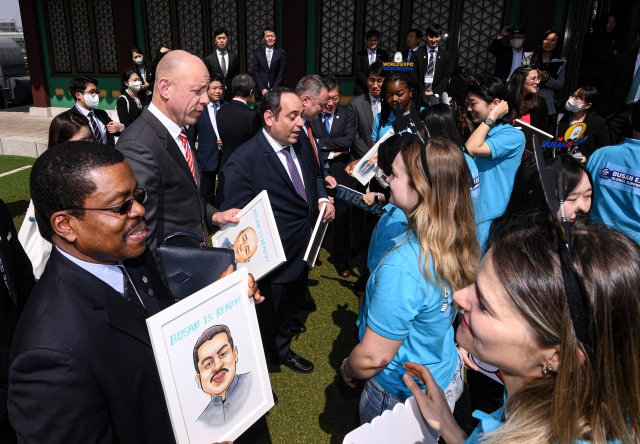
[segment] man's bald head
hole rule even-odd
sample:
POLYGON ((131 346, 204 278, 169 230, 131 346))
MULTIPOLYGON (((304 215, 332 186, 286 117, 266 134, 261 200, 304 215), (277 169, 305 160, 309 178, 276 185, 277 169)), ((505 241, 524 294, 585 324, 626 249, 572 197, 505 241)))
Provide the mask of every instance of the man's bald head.
POLYGON ((176 50, 168 53, 162 58, 156 69, 156 79, 152 103, 174 122, 180 126, 194 124, 209 100, 206 92, 209 85, 209 72, 200 58, 181 50, 176 50))

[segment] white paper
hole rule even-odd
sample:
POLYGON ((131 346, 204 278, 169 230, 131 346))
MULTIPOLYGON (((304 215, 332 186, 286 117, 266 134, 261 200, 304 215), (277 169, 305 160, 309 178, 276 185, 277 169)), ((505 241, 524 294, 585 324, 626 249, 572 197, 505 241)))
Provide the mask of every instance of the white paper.
POLYGON ((397 404, 393 410, 387 410, 377 417, 370 423, 365 424, 354 430, 345 436, 342 444, 368 444, 379 443, 412 444, 420 443, 427 444, 437 444, 438 436, 437 432, 427 425, 421 414, 415 398, 412 396, 403 403, 397 404))
POLYGON ((362 185, 367 185, 374 176, 375 174, 375 168, 377 168, 377 156, 378 148, 382 142, 383 142, 394 134, 394 130, 390 128, 356 165, 353 170, 353 177, 357 179, 362 185))
POLYGON ((258 280, 269 273, 286 261, 285 255, 266 189, 259 194, 236 215, 241 221, 237 224, 228 224, 212 237, 212 243, 214 247, 231 248, 235 251, 237 268, 246 268, 258 280))
POLYGON ((328 226, 329 220, 323 222, 323 220, 327 205, 324 202, 321 208, 307 248, 303 259, 309 268, 313 270, 328 226))
POLYGON ((554 138, 554 136, 543 131, 519 119, 515 119, 514 127, 521 130, 524 133, 526 142, 525 150, 533 154, 533 139, 532 137, 534 134, 538 136, 541 141, 546 141, 550 140, 554 138), (515 126, 516 124, 521 126, 515 126))

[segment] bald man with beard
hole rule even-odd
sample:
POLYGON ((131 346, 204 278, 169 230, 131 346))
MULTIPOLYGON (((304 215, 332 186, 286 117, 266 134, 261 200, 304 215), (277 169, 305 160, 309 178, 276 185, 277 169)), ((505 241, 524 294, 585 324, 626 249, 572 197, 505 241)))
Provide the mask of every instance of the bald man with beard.
POLYGON ((220 227, 228 223, 240 221, 235 216, 239 210, 235 208, 220 212, 205 200, 204 193, 206 188, 194 140, 189 140, 185 126, 194 124, 209 101, 207 90, 210 80, 209 73, 203 62, 199 58, 184 51, 175 50, 163 57, 157 67, 152 102, 135 122, 124 131, 116 147, 123 154, 131 167, 140 187, 149 190, 145 205, 147 224, 147 244, 156 258, 156 262, 163 277, 161 262, 157 254, 157 246, 166 236, 175 232, 185 231, 195 233, 204 241, 214 225, 220 227))

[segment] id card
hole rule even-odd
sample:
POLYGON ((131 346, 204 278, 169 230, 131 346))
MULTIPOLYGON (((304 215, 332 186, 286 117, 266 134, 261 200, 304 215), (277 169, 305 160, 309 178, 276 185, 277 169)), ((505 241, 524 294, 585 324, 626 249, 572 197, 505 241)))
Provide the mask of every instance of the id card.
POLYGON ((434 79, 434 75, 425 74, 424 80, 424 84, 433 84, 434 79))

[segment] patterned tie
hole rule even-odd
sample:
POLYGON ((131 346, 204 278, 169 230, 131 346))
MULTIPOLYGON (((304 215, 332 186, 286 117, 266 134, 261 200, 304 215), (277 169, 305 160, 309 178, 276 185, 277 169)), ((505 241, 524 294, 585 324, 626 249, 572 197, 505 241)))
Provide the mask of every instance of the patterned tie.
MULTIPOLYGON (((433 77, 434 73, 435 63, 435 50, 430 50, 429 53, 429 59, 427 71, 427 76, 433 77)), ((425 90, 427 91, 431 91, 432 89, 432 82, 431 84, 430 82, 425 84, 425 90)))
POLYGON ((105 143, 102 133, 100 130, 96 120, 95 119, 93 111, 90 111, 88 115, 92 130, 94 139, 95 142, 104 143, 105 143))
POLYGON ((305 123, 306 130, 307 128, 307 133, 311 143, 316 159, 318 164, 318 166, 320 166, 320 162, 317 150, 317 148, 315 140, 311 126, 308 120, 305 123))
POLYGON ((122 295, 125 299, 133 304, 138 312, 146 317, 148 314, 144 306, 141 302, 135 290, 123 265, 116 265, 121 271, 123 275, 124 293, 123 291, 122 295))
POLYGON ((413 50, 410 49, 408 52, 407 62, 410 62, 411 61, 411 57, 412 57, 413 50))
POLYGON ((324 116, 324 126, 326 137, 330 137, 331 128, 330 125, 330 121, 332 114, 329 114, 325 113, 324 116))
POLYGON ((269 48, 267 50, 267 57, 268 67, 270 68, 272 57, 272 50, 273 49, 269 48))
POLYGON ((226 51, 221 53, 221 62, 220 62, 222 73, 224 78, 226 78, 227 72, 227 68, 225 59, 225 55, 228 53, 226 51))
POLYGON ((299 196, 306 202, 307 202, 306 194, 303 182, 301 178, 297 168, 292 158, 290 150, 293 148, 290 146, 282 149, 281 151, 284 155, 286 159, 287 163, 287 167, 291 179, 295 189, 299 196))
POLYGON ((186 160, 193 176, 194 181, 197 183, 193 154, 190 149, 186 133, 184 129, 180 133, 179 137, 182 142, 185 154, 186 160))
POLYGON ((375 58, 375 52, 370 52, 369 55, 369 64, 370 66, 373 62, 374 64, 375 58))

